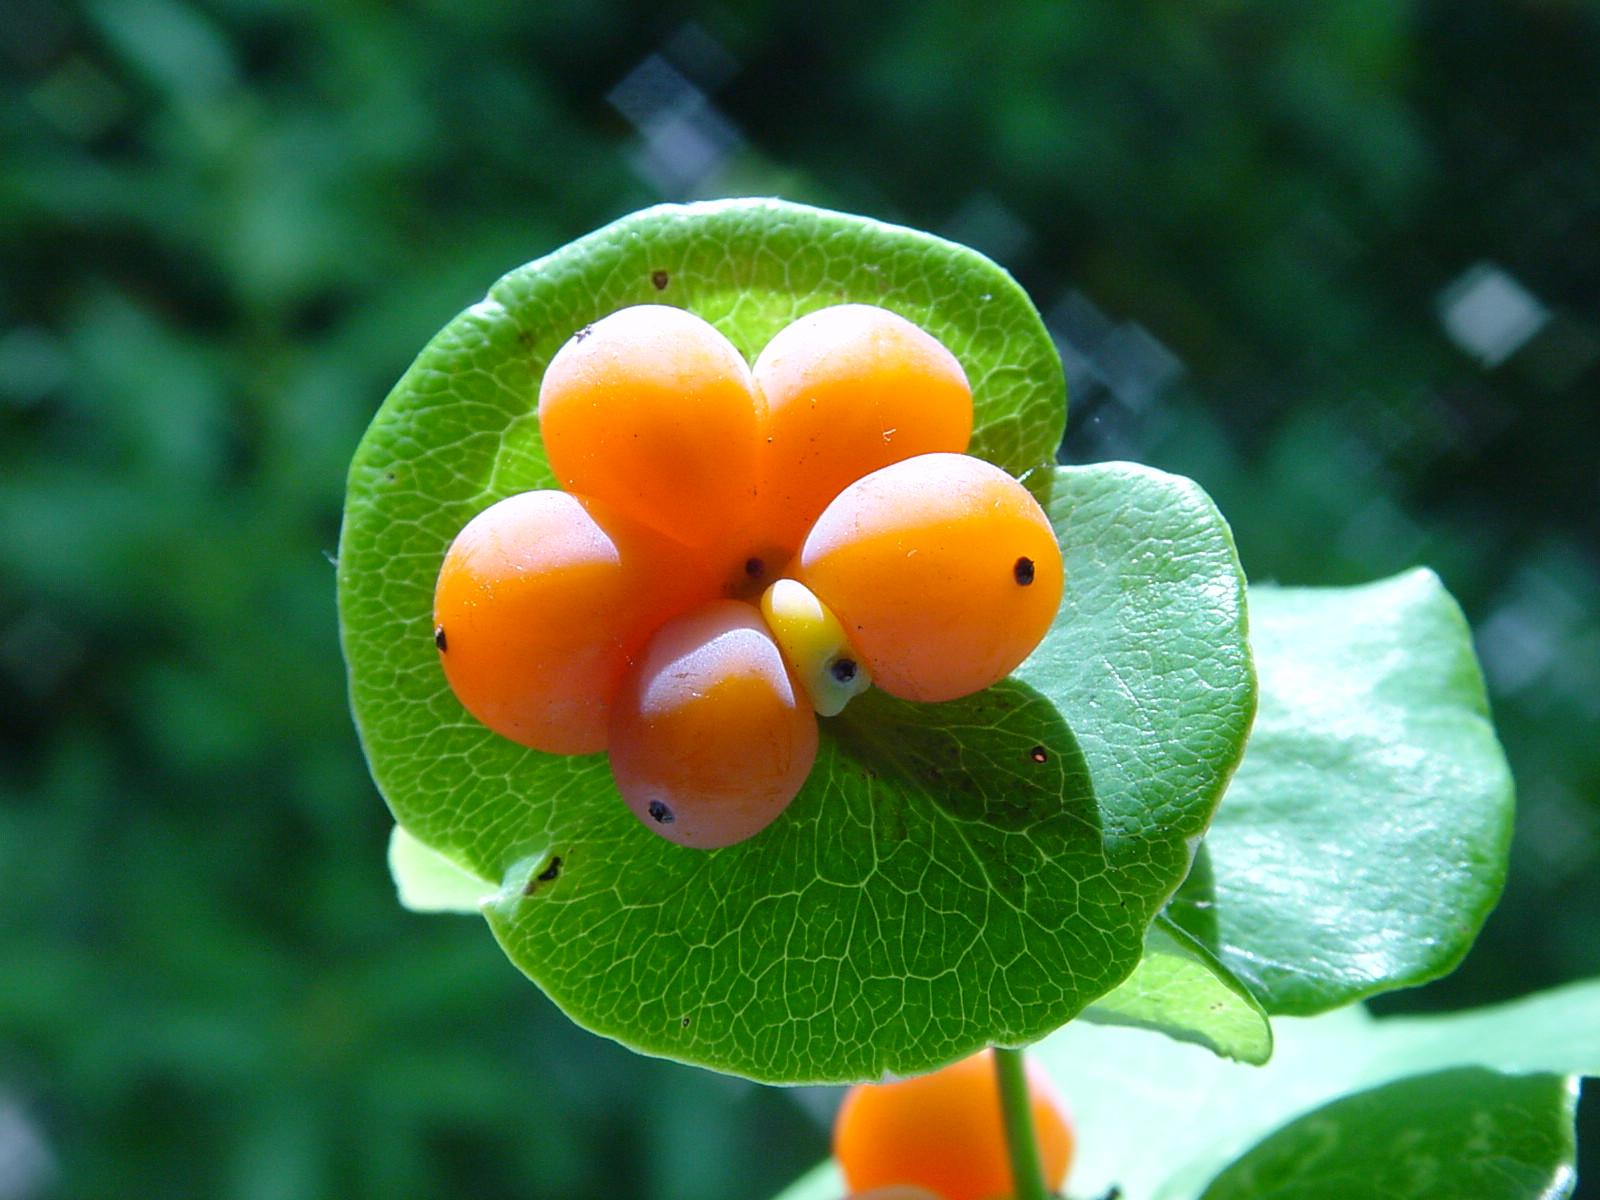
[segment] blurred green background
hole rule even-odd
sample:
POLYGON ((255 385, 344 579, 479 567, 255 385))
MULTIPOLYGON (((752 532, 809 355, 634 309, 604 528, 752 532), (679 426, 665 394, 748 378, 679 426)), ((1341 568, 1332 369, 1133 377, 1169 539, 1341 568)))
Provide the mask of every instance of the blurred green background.
MULTIPOLYGON (((826 1133, 809 1099, 642 1058, 575 1029, 507 964, 477 920, 412 916, 395 905, 382 857, 388 821, 366 774, 346 709, 331 568, 346 461, 382 396, 431 333, 504 271, 626 212, 662 199, 769 193, 905 222, 976 244, 1019 276, 1059 337, 1073 393, 1068 459, 1133 457, 1196 476, 1231 517, 1251 577, 1298 583, 1352 583, 1423 561, 1437 567, 1472 618, 1522 797, 1507 898, 1457 976, 1378 1007, 1462 1006, 1600 972, 1600 419, 1600 9, 1577 0, 1126 2, 881 6, 538 4, 246 0, 0 0, 0 1140, 0 1197, 761 1197, 825 1152, 826 1133)), ((1587 1145, 1600 1144, 1594 1101, 1584 1106, 1587 1145)))

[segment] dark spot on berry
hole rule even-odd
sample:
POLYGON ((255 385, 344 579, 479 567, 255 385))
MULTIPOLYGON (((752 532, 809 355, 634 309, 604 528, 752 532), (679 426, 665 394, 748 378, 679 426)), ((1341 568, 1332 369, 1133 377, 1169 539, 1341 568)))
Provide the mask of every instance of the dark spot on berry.
POLYGON ((1021 586, 1027 586, 1033 584, 1035 577, 1035 565, 1031 558, 1024 556, 1017 559, 1013 568, 1013 573, 1016 583, 1021 586))
POLYGON ((848 684, 855 679, 858 668, 854 660, 847 658, 839 658, 834 661, 830 669, 835 680, 842 684, 848 684))
POLYGON ((669 806, 658 800, 652 800, 648 806, 648 815, 659 824, 672 824, 675 820, 675 815, 669 806))
POLYGON ((759 579, 763 576, 765 569, 764 561, 759 557, 750 557, 745 562, 744 569, 747 576, 752 579, 759 579))
POLYGON ((441 624, 436 626, 434 633, 434 639, 435 645, 438 651, 443 652, 447 651, 447 640, 444 626, 441 624))
POLYGON ((652 272, 650 279, 652 284, 657 291, 663 290, 668 286, 669 276, 667 271, 658 269, 652 272))
POLYGON ((593 328, 592 324, 583 327, 574 334, 572 339, 575 343, 585 340, 592 332, 593 328))
POLYGON ((1041 745, 1035 745, 1029 752, 1029 756, 1032 761, 1041 764, 1048 762, 1048 753, 1045 747, 1041 745))

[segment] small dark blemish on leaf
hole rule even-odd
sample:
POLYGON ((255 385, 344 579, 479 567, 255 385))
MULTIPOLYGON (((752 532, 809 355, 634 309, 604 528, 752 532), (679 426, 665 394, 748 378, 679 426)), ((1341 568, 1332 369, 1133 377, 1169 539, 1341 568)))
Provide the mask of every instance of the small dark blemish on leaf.
POLYGON ((1014 578, 1019 586, 1030 586, 1035 580, 1035 564, 1031 558, 1024 556, 1018 558, 1015 563, 1013 569, 1014 578))
POLYGON ((647 807, 648 815, 659 824, 665 825, 674 823, 675 815, 669 806, 659 800, 652 800, 647 807))
POLYGON ((1035 745, 1029 752, 1030 759, 1035 763, 1042 764, 1048 762, 1048 753, 1046 748, 1041 745, 1035 745))
POLYGON ((537 892, 541 884, 553 882, 559 877, 562 869, 563 861, 560 856, 552 856, 550 862, 544 869, 528 879, 523 891, 523 896, 532 896, 537 892))
POLYGON ((688 1028, 691 1023, 691 1017, 688 1015, 683 1015, 680 1022, 682 1028, 688 1028))
POLYGON ((385 472, 385 481, 391 483, 396 482, 396 475, 393 471, 385 472))
POLYGON ((834 661, 830 669, 835 680, 842 684, 849 684, 855 679, 858 667, 855 661, 848 658, 839 658, 834 661))
POLYGON ((434 642, 438 651, 443 652, 447 651, 447 639, 444 627, 442 624, 435 626, 434 635, 434 642))
POLYGON ((650 280, 655 289, 659 291, 665 290, 668 285, 669 279, 668 271, 657 269, 650 275, 650 280))

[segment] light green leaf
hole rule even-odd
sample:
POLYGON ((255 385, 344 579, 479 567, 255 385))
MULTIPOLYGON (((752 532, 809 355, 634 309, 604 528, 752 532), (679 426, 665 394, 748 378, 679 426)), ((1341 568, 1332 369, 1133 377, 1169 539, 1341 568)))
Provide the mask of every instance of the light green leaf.
POLYGON ((642 1050, 776 1082, 846 1080, 925 1070, 989 1043, 1031 1042, 1067 1019, 1134 969, 1148 923, 1176 887, 1241 751, 1254 699, 1237 562, 1225 523, 1193 483, 1131 466, 1036 471, 1030 480, 1066 541, 1067 593, 1057 626, 1018 679, 953 704, 915 706, 870 693, 825 726, 813 777, 780 821, 752 841, 711 853, 675 847, 642 828, 616 798, 603 756, 555 757, 520 748, 476 726, 448 693, 431 640, 431 588, 446 546, 467 517, 498 496, 549 482, 533 414, 539 371, 568 333, 621 304, 654 299, 684 304, 714 321, 749 355, 794 315, 839 300, 872 300, 904 312, 951 346, 973 377, 979 412, 975 448, 1014 471, 1051 456, 1060 427, 1060 365, 1037 316, 1005 274, 972 252, 903 229, 774 202, 734 202, 644 212, 508 277, 440 334, 384 405, 353 464, 340 557, 341 616, 355 712, 375 778, 401 825, 454 862, 499 885, 486 913, 507 954, 578 1022, 642 1050))
POLYGON ((1082 1018, 1100 1024, 1144 1028, 1205 1047, 1228 1058, 1257 1065, 1267 1062, 1272 1052, 1272 1034, 1267 1015, 1249 992, 1199 943, 1162 915, 1147 932, 1144 956, 1132 976, 1086 1009, 1082 1018))
POLYGON ((1511 1076, 1468 1066, 1393 1082, 1331 1103, 1273 1133, 1221 1173, 1204 1192, 1201 1200, 1435 1200, 1440 1197, 1470 1197, 1474 1200, 1553 1200, 1570 1195, 1574 1184, 1576 1079, 1553 1075, 1511 1076))
POLYGON ((495 891, 495 886, 480 879, 420 841, 398 825, 392 830, 388 848, 388 862, 401 904, 412 911, 428 913, 478 913, 483 901, 495 891))
POLYGON ((848 1187, 843 1174, 835 1160, 828 1158, 786 1188, 773 1200, 845 1200, 848 1194, 848 1187))
POLYGON ((1187 883, 1168 911, 1213 951, 1273 1013, 1312 1014, 1385 990, 1424 983, 1453 969, 1469 948, 1503 887, 1512 821, 1512 783, 1492 726, 1467 624, 1432 572, 1417 570, 1366 586, 1341 589, 1251 588, 1249 609, 1261 686, 1261 710, 1246 754, 1187 883))

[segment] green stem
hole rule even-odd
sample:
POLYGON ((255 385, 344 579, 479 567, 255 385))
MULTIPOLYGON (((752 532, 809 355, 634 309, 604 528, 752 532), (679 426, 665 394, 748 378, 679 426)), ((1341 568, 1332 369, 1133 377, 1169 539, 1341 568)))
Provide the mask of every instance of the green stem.
POLYGON ((995 1047, 993 1054, 1013 1181, 1014 1200, 1050 1200, 1043 1181, 1040 1156, 1032 1118, 1022 1050, 995 1047))

